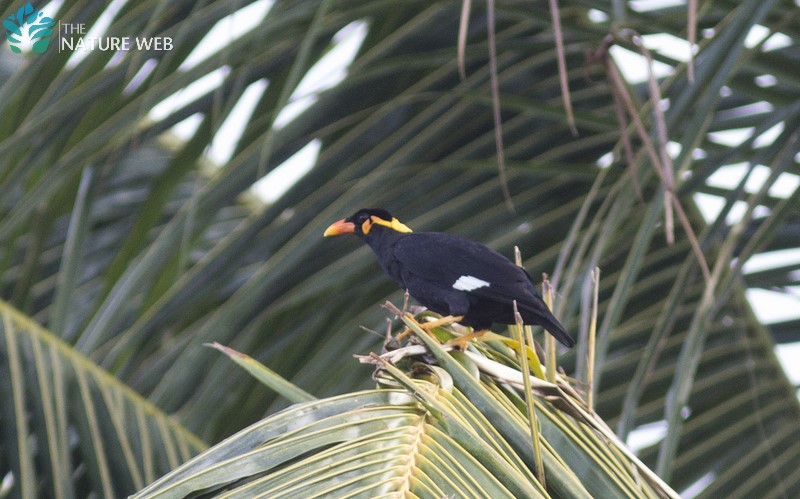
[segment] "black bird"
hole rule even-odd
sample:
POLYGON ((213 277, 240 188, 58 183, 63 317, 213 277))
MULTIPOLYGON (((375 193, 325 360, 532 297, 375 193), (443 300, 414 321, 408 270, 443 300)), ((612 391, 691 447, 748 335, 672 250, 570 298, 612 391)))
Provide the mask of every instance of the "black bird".
POLYGON ((524 323, 541 325, 566 347, 573 347, 574 340, 549 310, 538 293, 528 273, 497 252, 481 244, 457 235, 435 232, 414 233, 384 209, 361 209, 351 216, 331 224, 324 233, 325 237, 352 233, 360 237, 372 248, 385 272, 422 305, 442 315, 462 316, 460 323, 478 331, 488 329, 493 323, 514 324, 513 302, 515 299, 524 323))

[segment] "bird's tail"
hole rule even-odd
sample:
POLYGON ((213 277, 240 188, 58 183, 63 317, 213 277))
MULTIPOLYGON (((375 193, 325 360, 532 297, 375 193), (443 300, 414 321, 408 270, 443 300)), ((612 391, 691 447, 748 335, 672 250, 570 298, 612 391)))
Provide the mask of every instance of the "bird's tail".
POLYGON ((540 325, 557 339, 562 344, 570 348, 575 345, 575 341, 566 330, 554 315, 546 307, 543 302, 542 305, 535 310, 525 307, 520 310, 523 319, 526 323, 540 325))

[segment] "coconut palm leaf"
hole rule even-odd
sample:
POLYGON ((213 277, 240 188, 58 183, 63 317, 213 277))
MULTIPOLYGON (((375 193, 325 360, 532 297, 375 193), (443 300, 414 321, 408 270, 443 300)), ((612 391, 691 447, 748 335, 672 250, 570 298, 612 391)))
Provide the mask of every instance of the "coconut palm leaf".
POLYGON ((48 331, 42 328, 4 302, 0 302, 2 321, 0 340, 3 356, 0 390, 4 401, 2 413, 4 460, 10 471, 10 484, 22 496, 68 497, 90 495, 119 496, 143 486, 205 448, 205 444, 174 420, 48 331), (41 443, 32 447, 33 440, 41 443))
POLYGON ((522 372, 493 360, 499 352, 492 347, 452 355, 427 336, 413 319, 404 319, 417 332, 443 368, 425 365, 420 354, 426 350, 419 345, 407 346, 404 351, 422 348, 422 351, 403 359, 403 348, 385 354, 395 360, 401 360, 419 379, 412 379, 388 360, 375 356, 366 360, 377 363, 384 388, 298 404, 249 427, 217 445, 140 491, 135 497, 185 496, 201 492, 209 496, 224 492, 235 497, 303 497, 361 495, 371 497, 396 494, 399 490, 416 496, 456 496, 456 497, 677 497, 677 495, 633 457, 633 463, 620 450, 625 447, 619 442, 609 445, 602 432, 613 439, 613 432, 584 410, 582 400, 562 391, 557 384, 536 380, 536 393, 548 393, 535 406, 542 424, 544 452, 541 465, 536 461, 525 435, 526 425, 518 390, 522 386, 522 372), (533 476, 533 469, 544 465, 548 488, 533 476), (565 404, 580 416, 576 419, 557 407, 565 404), (477 362, 493 374, 473 372, 477 362), (511 377, 498 377, 497 372, 511 372, 511 377), (635 467, 645 474, 641 481, 635 467))

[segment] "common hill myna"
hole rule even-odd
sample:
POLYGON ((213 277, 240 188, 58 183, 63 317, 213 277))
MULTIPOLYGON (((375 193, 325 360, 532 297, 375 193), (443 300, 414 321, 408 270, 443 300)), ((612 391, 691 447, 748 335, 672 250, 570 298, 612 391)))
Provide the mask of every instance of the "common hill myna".
POLYGON ((361 209, 351 216, 331 224, 324 233, 325 237, 346 234, 356 234, 372 248, 385 272, 403 289, 422 305, 442 315, 461 316, 460 323, 477 331, 488 329, 493 323, 514 324, 513 301, 516 300, 518 310, 525 324, 540 325, 567 347, 573 347, 574 340, 549 310, 538 293, 528 273, 497 252, 479 243, 457 235, 435 232, 414 233, 384 209, 361 209))

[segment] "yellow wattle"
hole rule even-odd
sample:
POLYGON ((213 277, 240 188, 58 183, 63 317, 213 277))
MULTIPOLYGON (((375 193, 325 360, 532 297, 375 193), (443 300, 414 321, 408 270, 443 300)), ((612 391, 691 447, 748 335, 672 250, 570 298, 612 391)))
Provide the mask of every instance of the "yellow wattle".
MULTIPOLYGON (((398 232, 405 233, 409 233, 413 231, 394 217, 390 222, 373 215, 371 217, 372 223, 378 224, 389 228, 398 232)), ((362 232, 366 235, 369 231, 369 229, 365 230, 363 229, 365 228, 362 224, 362 232)), ((367 225, 365 221, 365 225, 367 225)))

